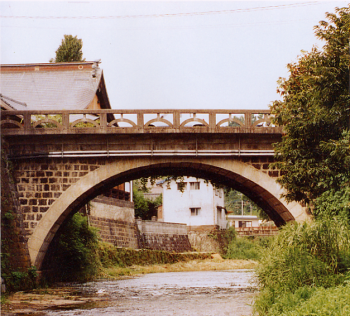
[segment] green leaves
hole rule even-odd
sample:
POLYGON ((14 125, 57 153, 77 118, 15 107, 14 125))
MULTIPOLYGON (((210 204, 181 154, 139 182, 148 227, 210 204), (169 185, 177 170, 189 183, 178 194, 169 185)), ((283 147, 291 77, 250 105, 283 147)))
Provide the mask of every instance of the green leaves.
POLYGON ((57 63, 60 62, 77 62, 84 61, 86 60, 81 57, 83 57, 82 48, 83 44, 82 39, 78 39, 77 36, 73 37, 72 35, 64 35, 64 39, 63 39, 61 44, 57 50, 56 52, 56 56, 55 60, 50 60, 57 63))
POLYGON ((350 6, 340 9, 336 9, 336 14, 326 13, 329 22, 321 21, 319 25, 315 27, 315 35, 326 42, 321 51, 315 47, 309 52, 303 52, 295 63, 288 64, 289 78, 280 78, 278 91, 284 100, 272 102, 271 111, 275 115, 274 124, 283 125, 285 133, 280 143, 275 144, 276 160, 274 166, 280 169, 283 175, 278 181, 288 192, 283 196, 289 201, 298 201, 310 203, 328 189, 338 190, 341 185, 340 179, 350 179, 350 169, 348 161, 350 156, 349 145, 343 145, 350 140, 343 132, 349 130, 349 118, 350 98, 348 89, 349 85, 349 68, 350 6))

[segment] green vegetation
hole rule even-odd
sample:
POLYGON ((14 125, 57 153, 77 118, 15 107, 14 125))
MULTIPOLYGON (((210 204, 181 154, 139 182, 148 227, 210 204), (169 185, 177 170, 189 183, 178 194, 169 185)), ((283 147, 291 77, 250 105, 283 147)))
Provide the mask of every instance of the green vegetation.
MULTIPOLYGON (((313 306, 308 300, 317 301, 320 295, 325 295, 324 289, 336 293, 339 287, 344 287, 350 275, 350 227, 346 222, 333 219, 323 219, 307 223, 286 225, 275 238, 269 248, 264 251, 257 272, 261 291, 255 303, 255 308, 259 315, 303 315, 301 314, 284 314, 285 312, 313 306)), ((323 315, 337 315, 332 313, 323 315)), ((321 308, 320 305, 313 308, 321 308)))
POLYGON ((86 217, 79 213, 77 213, 65 223, 57 234, 51 244, 44 262, 43 265, 43 270, 48 272, 44 275, 48 282, 59 281, 86 281, 95 277, 101 266, 98 256, 98 250, 99 244, 97 230, 88 225, 87 217, 86 217), (51 272, 55 270, 55 274, 51 272))
POLYGON ((141 217, 144 220, 151 220, 152 216, 157 216, 157 212, 158 206, 162 205, 162 195, 158 196, 155 200, 145 199, 143 192, 148 192, 147 183, 147 177, 142 179, 146 179, 146 183, 141 181, 135 181, 133 188, 133 197, 135 212, 135 218, 141 217))
POLYGON ((77 36, 68 35, 64 35, 64 39, 62 39, 62 43, 56 51, 56 55, 55 59, 51 59, 50 62, 77 62, 86 61, 83 58, 82 48, 83 44, 82 39, 78 39, 77 36))
POLYGON ((321 50, 315 47, 309 52, 303 52, 296 62, 288 65, 290 75, 288 79, 280 78, 278 92, 283 96, 283 101, 275 101, 272 106, 272 112, 275 116, 274 123, 284 126, 285 133, 281 142, 275 145, 276 161, 273 165, 281 170, 283 175, 277 180, 288 192, 283 196, 289 201, 305 202, 316 219, 310 223, 286 225, 272 243, 271 247, 264 251, 257 273, 261 288, 261 291, 255 302, 255 310, 260 315, 349 315, 350 285, 350 159, 349 130, 350 126, 349 61, 350 5, 344 8, 335 8, 336 13, 326 13, 327 21, 322 21, 315 28, 315 35, 326 43, 321 50))
POLYGON ((348 282, 347 284, 325 289, 322 287, 317 288, 315 287, 302 287, 295 291, 295 293, 288 293, 279 299, 281 300, 271 308, 268 315, 279 316, 301 316, 310 315, 345 316, 350 315, 350 307, 349 303, 350 299, 350 285, 348 282))
POLYGON ((208 259, 212 256, 207 253, 176 253, 165 251, 142 249, 139 250, 127 248, 122 248, 116 247, 111 244, 107 243, 100 243, 98 253, 100 259, 103 266, 104 267, 116 266, 121 267, 126 267, 134 265, 168 264, 199 259, 200 260, 208 259))
POLYGON ((272 237, 235 237, 229 244, 227 248, 226 254, 224 256, 225 259, 233 259, 254 260, 260 260, 264 251, 265 251, 270 244, 272 237))
POLYGON ((285 196, 288 201, 300 201, 311 204, 325 192, 331 190, 335 192, 341 190, 343 186, 349 186, 350 172, 349 123, 350 109, 349 78, 350 5, 342 9, 335 8, 336 13, 326 13, 327 21, 322 21, 315 28, 315 36, 326 43, 321 50, 315 47, 309 52, 303 52, 294 63, 288 64, 289 78, 280 78, 278 91, 283 98, 283 101, 275 101, 270 109, 275 116, 274 122, 284 127, 285 134, 281 142, 276 144, 275 149, 277 163, 273 164, 283 172, 283 176, 278 180, 282 186, 288 190, 285 196))
POLYGON ((269 219, 266 213, 251 200, 246 196, 239 192, 231 188, 225 188, 225 206, 228 212, 237 215, 257 215, 260 219, 264 219, 268 220, 269 219))

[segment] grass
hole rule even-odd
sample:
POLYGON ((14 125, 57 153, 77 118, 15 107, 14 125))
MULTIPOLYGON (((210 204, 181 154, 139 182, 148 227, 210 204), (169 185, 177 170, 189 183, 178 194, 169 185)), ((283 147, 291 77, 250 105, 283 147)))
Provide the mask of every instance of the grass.
POLYGON ((331 305, 330 299, 325 299, 325 294, 342 293, 346 298, 349 293, 349 286, 345 284, 350 277, 350 229, 348 224, 336 220, 324 219, 307 223, 286 225, 274 239, 270 247, 264 251, 263 256, 257 269, 257 273, 261 290, 255 302, 255 311, 259 315, 350 315, 338 313, 330 306, 326 307, 330 312, 319 313, 307 312, 303 314, 302 309, 322 311, 325 305, 331 305))
POLYGON ((261 256, 264 251, 269 245, 273 239, 270 237, 258 237, 254 238, 246 237, 236 237, 229 243, 227 249, 226 254, 223 256, 228 259, 235 259, 256 260, 260 260, 261 256))
POLYGON ((176 272, 201 271, 221 270, 244 269, 252 269, 256 267, 258 263, 255 261, 250 260, 210 259, 206 259, 202 260, 193 260, 180 262, 169 264, 136 265, 125 267, 115 266, 111 266, 102 269, 101 277, 108 278, 118 278, 124 276, 134 276, 142 274, 153 273, 176 272))

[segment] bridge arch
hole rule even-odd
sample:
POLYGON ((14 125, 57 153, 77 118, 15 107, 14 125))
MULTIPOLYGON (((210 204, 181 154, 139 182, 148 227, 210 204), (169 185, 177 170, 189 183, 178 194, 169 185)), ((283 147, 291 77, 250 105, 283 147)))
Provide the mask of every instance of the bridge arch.
POLYGON ((288 221, 303 221, 309 218, 304 208, 296 202, 288 203, 280 196, 284 191, 275 179, 247 164, 239 160, 223 158, 193 158, 189 159, 172 157, 163 158, 147 157, 125 158, 112 161, 89 173, 67 189, 49 208, 34 230, 28 241, 28 246, 32 264, 40 269, 49 245, 59 228, 74 210, 78 209, 90 200, 104 191, 120 183, 152 175, 185 175, 214 180, 238 190, 250 198, 267 212, 279 227, 288 221))

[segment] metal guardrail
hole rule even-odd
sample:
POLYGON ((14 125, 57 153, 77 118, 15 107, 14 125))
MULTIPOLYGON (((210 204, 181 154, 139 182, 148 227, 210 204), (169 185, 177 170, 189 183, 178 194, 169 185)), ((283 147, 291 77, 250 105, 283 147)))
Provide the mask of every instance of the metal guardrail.
POLYGON ((113 110, 86 110, 52 111, 1 111, 1 131, 3 135, 24 135, 47 134, 79 134, 134 133, 216 133, 220 132, 225 133, 282 133, 282 127, 273 125, 271 121, 271 115, 269 110, 148 110, 113 110))

